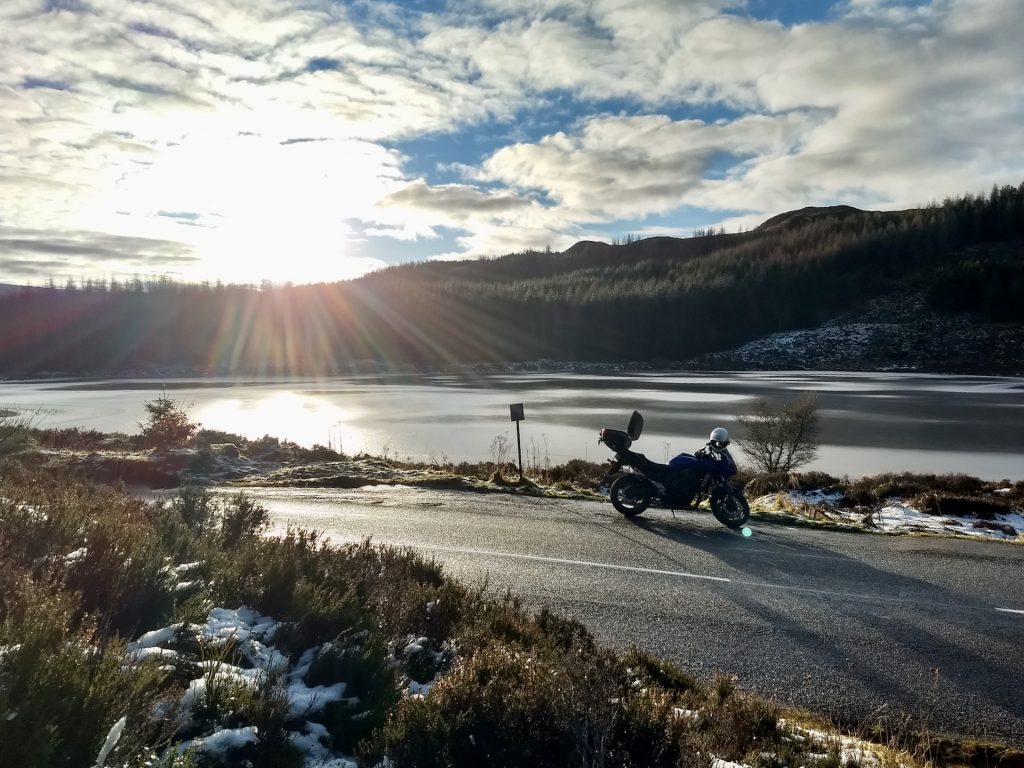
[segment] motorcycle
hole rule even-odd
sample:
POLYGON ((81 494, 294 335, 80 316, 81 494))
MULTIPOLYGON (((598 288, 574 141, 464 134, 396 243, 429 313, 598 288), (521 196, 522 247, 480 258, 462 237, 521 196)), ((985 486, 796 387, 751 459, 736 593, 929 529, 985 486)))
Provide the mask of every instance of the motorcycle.
POLYGON ((727 481, 737 473, 736 465, 727 449, 702 449, 695 454, 680 454, 664 465, 648 460, 645 455, 629 450, 633 442, 639 439, 644 425, 643 416, 634 410, 626 431, 606 428, 599 432, 599 441, 615 452, 606 477, 620 474, 611 484, 609 491, 613 507, 627 518, 642 514, 653 502, 673 510, 695 510, 707 498, 712 513, 719 522, 732 529, 741 529, 750 516, 749 504, 741 492, 727 481))

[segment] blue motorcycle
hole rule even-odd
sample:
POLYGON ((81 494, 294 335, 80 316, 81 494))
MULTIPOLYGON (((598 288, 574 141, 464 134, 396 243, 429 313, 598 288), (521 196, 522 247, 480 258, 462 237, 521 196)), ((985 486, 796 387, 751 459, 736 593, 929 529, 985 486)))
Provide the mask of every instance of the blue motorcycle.
POLYGON ((615 452, 607 476, 619 475, 611 484, 609 492, 612 504, 617 511, 627 517, 639 515, 653 503, 674 510, 695 510, 707 498, 712 513, 718 521, 729 528, 738 529, 743 527, 750 515, 749 505, 742 492, 727 481, 737 473, 736 465, 728 450, 728 433, 722 428, 715 428, 706 447, 693 454, 680 454, 664 465, 651 461, 642 454, 631 451, 632 443, 640 438, 644 424, 642 415, 634 410, 626 431, 605 428, 599 434, 599 441, 615 452))

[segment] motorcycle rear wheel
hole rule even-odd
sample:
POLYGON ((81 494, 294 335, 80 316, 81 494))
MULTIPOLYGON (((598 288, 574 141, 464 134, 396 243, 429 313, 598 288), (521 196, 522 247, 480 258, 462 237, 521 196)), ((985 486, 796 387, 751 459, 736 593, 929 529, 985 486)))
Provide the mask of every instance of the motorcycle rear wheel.
POLYGON ((613 506, 618 512, 627 517, 633 517, 639 515, 647 509, 652 501, 651 486, 645 481, 638 478, 631 474, 625 474, 614 481, 609 490, 610 498, 613 506))
POLYGON ((750 515, 749 505, 742 492, 729 486, 714 490, 710 499, 711 511, 717 520, 722 524, 732 529, 739 529, 746 523, 750 515))

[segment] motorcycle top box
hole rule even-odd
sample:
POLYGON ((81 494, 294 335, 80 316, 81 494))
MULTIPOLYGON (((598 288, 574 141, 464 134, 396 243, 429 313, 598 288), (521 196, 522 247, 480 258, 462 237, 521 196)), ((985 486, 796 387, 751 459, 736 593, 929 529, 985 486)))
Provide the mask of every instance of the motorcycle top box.
POLYGON ((627 450, 632 446, 632 440, 625 431, 607 428, 600 431, 600 441, 616 453, 627 450))
POLYGON ((634 410, 631 417, 626 431, 607 428, 600 430, 599 439, 613 451, 617 453, 628 450, 631 446, 633 441, 638 440, 642 433, 644 425, 643 417, 639 412, 634 410))

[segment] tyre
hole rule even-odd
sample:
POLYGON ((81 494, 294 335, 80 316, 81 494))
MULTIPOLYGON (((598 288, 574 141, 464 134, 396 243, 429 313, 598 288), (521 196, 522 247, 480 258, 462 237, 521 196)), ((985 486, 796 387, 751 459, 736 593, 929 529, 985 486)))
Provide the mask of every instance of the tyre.
POLYGON ((649 483, 631 474, 625 474, 614 481, 610 488, 610 497, 613 507, 624 516, 632 517, 640 514, 648 508, 652 499, 652 489, 649 483))
POLYGON ((750 515, 749 505, 742 492, 734 488, 727 486, 715 490, 712 494, 710 500, 711 511, 717 520, 724 525, 733 529, 739 529, 746 523, 750 515))

